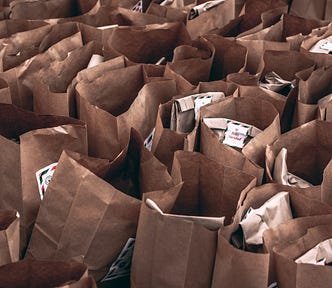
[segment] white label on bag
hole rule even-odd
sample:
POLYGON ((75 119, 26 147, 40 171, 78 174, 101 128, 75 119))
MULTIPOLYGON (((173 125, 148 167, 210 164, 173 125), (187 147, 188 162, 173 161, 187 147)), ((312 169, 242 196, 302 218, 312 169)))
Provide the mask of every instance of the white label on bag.
POLYGON ((154 128, 147 138, 144 141, 144 146, 150 151, 151 151, 154 137, 155 133, 155 128, 154 128))
POLYGON ((225 131, 224 140, 223 138, 223 143, 229 146, 240 148, 242 149, 249 134, 249 132, 250 126, 245 125, 231 121, 227 123, 227 127, 225 131))
POLYGON ((49 184, 51 180, 56 168, 58 163, 57 162, 46 166, 47 167, 41 169, 36 172, 36 176, 38 185, 38 188, 41 200, 43 200, 44 195, 49 184))
POLYGON ((195 98, 194 97, 194 101, 195 109, 194 107, 195 116, 195 120, 196 120, 199 114, 200 108, 206 105, 211 103, 212 101, 212 97, 211 95, 207 95, 205 96, 199 96, 195 98))
POLYGON ((135 238, 129 238, 126 244, 120 253, 118 257, 113 263, 110 268, 107 274, 101 281, 102 282, 110 281, 119 278, 127 276, 129 276, 130 272, 131 262, 133 254, 134 246, 135 242, 135 238))

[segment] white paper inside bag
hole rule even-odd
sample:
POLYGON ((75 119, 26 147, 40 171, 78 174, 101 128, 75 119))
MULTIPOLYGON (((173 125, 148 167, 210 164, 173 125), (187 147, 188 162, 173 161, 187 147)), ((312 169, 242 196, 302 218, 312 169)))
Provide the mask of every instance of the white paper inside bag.
POLYGON ((214 1, 209 1, 202 4, 196 6, 191 9, 189 13, 189 20, 191 20, 195 18, 201 14, 217 6, 225 1, 226 0, 216 0, 214 1))
POLYGON ((104 57, 100 55, 96 54, 93 54, 88 64, 87 68, 91 68, 96 66, 104 61, 104 57))
POLYGON ((291 186, 296 187, 305 188, 312 187, 313 185, 297 176, 289 172, 288 173, 287 162, 286 164, 287 158, 287 149, 283 147, 275 159, 273 174, 273 179, 279 184, 291 186))
POLYGON ((318 265, 325 265, 331 263, 332 263, 332 238, 329 239, 322 242, 321 242, 303 255, 294 261, 297 263, 302 263, 318 265))
POLYGON ((196 216, 182 215, 170 214, 164 213, 154 201, 150 199, 146 199, 146 205, 150 208, 158 212, 162 215, 168 217, 176 218, 191 221, 199 224, 205 227, 210 230, 217 230, 224 226, 224 223, 225 217, 204 217, 196 216))
POLYGON ((266 89, 276 92, 278 92, 284 88, 288 86, 294 87, 296 83, 296 81, 288 81, 281 78, 277 73, 273 72, 270 72, 266 74, 264 80, 265 80, 265 84, 264 82, 260 82, 259 86, 266 89))
POLYGON ((319 53, 328 54, 332 52, 332 35, 328 37, 319 41, 314 45, 313 46, 310 50, 310 52, 315 53, 319 53))
POLYGON ((270 228, 274 228, 280 224, 284 223, 293 218, 290 205, 289 196, 289 192, 280 192, 274 196, 264 203, 261 207, 257 209, 249 208, 246 214, 240 223, 241 225, 246 243, 249 244, 258 245, 263 244, 263 235, 264 231, 270 228))

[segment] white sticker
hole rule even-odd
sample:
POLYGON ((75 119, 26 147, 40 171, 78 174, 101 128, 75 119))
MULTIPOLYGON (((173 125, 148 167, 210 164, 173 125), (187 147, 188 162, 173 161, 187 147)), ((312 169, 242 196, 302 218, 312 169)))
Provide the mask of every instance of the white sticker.
POLYGON ((224 140, 223 138, 223 143, 229 146, 240 148, 242 149, 249 134, 250 126, 244 125, 231 121, 227 123, 227 127, 225 131, 224 140))
POLYGON ((41 169, 36 172, 36 176, 37 180, 39 193, 42 201, 44 196, 44 195, 49 184, 51 180, 56 168, 58 163, 57 162, 52 164, 51 164, 41 169))
POLYGON ((139 0, 132 8, 131 10, 135 12, 143 13, 143 5, 142 0, 139 0))
POLYGON ((195 108, 194 107, 195 115, 195 119, 196 121, 199 114, 200 108, 206 105, 211 103, 212 101, 212 96, 210 95, 205 95, 203 96, 199 96, 194 98, 194 102, 195 108))
POLYGON ((146 138, 144 142, 144 146, 150 151, 151 151, 154 137, 155 133, 155 128, 154 128, 147 138, 146 138))
POLYGON ((102 282, 110 281, 119 278, 127 276, 129 276, 130 272, 131 262, 133 254, 134 246, 135 242, 135 238, 129 238, 126 244, 120 253, 118 257, 113 263, 110 268, 107 274, 101 281, 102 282))

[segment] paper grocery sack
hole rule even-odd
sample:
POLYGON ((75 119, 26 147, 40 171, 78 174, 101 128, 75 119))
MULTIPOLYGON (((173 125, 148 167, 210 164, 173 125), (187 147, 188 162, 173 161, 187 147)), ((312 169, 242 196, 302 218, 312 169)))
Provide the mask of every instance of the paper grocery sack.
POLYGON ((14 288, 19 287, 26 287, 33 288, 31 287, 41 288, 52 287, 75 288, 97 288, 94 280, 87 275, 87 266, 80 263, 74 263, 55 261, 45 261, 23 260, 18 262, 5 265, 0 267, 0 278, 2 287, 14 288))
POLYGON ((227 146, 226 150, 233 149, 238 153, 242 153, 246 158, 263 167, 264 161, 265 146, 274 142, 280 136, 280 129, 279 116, 275 107, 269 102, 259 99, 251 99, 244 97, 229 97, 217 103, 201 108, 201 114, 202 122, 201 147, 202 151, 206 151, 204 145, 206 145, 206 140, 203 134, 204 128, 209 128, 211 132, 215 134, 221 145, 227 146), (241 130, 237 131, 239 127, 241 130), (235 129, 233 134, 233 128, 235 129))
POLYGON ((186 26, 190 35, 192 39, 196 39, 199 36, 201 36, 214 29, 224 27, 231 20, 235 18, 235 0, 215 0, 213 1, 208 1, 199 5, 192 7, 188 14, 188 17, 186 26))
POLYGON ((282 135, 271 145, 266 146, 266 165, 267 181, 272 182, 277 182, 281 184, 293 185, 302 187, 306 187, 314 185, 321 185, 323 178, 323 173, 331 158, 332 147, 329 141, 329 134, 331 130, 331 122, 316 120, 305 124, 282 135))
POLYGON ((150 14, 165 18, 169 20, 169 22, 181 22, 185 23, 186 22, 187 14, 184 10, 174 8, 166 6, 162 6, 157 4, 153 2, 151 2, 146 12, 148 14, 150 14))
POLYGON ((242 72, 245 68, 247 61, 248 53, 247 48, 240 45, 235 42, 225 38, 221 36, 210 34, 212 35, 204 35, 204 38, 208 39, 212 43, 215 48, 215 52, 210 76, 210 80, 219 80, 224 79, 228 75, 232 73, 242 72))
POLYGON ((230 219, 237 201, 237 197, 243 190, 247 190, 255 185, 255 178, 235 169, 226 167, 208 159, 199 153, 177 151, 174 155, 172 174, 175 181, 179 183, 183 182, 183 186, 175 202, 167 209, 157 205, 149 198, 142 204, 131 272, 131 286, 136 287, 167 287, 173 286, 184 287, 210 287, 216 247, 217 230, 223 226, 224 216, 230 219), (232 195, 227 192, 232 191, 232 195))
POLYGON ((54 175, 41 206, 27 253, 27 257, 41 260, 46 259, 71 261, 87 264, 90 271, 96 279, 102 283, 128 276, 130 264, 130 256, 125 262, 121 255, 130 250, 128 245, 133 249, 133 241, 135 237, 141 202, 144 193, 156 190, 157 199, 163 199, 168 197, 172 200, 177 194, 180 187, 174 186, 171 176, 167 172, 166 168, 148 151, 144 147, 141 139, 137 132, 133 132, 130 143, 112 163, 107 160, 74 156, 67 152, 63 152, 54 175), (57 223, 61 223, 61 230, 57 223))
POLYGON ((33 77, 33 108, 34 112, 45 114, 68 116, 75 116, 75 95, 71 83, 76 76, 78 72, 88 67, 92 57, 102 57, 102 45, 95 42, 89 42, 88 44, 80 48, 73 50, 67 58, 62 61, 55 61, 50 64, 50 67, 44 68, 38 71, 33 77))
POLYGON ((300 287, 302 288, 315 286, 320 287, 329 287, 331 280, 331 267, 326 264, 330 264, 331 251, 328 243, 320 249, 316 246, 323 246, 323 242, 327 242, 331 237, 331 224, 309 228, 304 236, 300 237, 293 242, 283 246, 284 247, 275 247, 273 251, 275 259, 278 284, 278 287, 300 287), (316 247, 316 252, 312 252, 312 257, 308 256, 303 259, 304 254, 305 254, 316 247))
POLYGON ((264 254, 271 251, 266 251, 263 246, 265 240, 264 235, 272 229, 277 229, 283 225, 287 225, 292 218, 306 217, 313 215, 322 215, 331 212, 331 208, 315 199, 310 198, 306 195, 314 192, 312 188, 303 189, 275 184, 267 184, 254 188, 245 195, 241 195, 236 214, 231 225, 225 227, 219 232, 225 239, 221 238, 220 249, 227 252, 217 254, 215 272, 216 284, 223 280, 230 284, 233 283, 234 287, 241 287, 239 282, 233 279, 232 275, 239 269, 243 269, 243 277, 253 280, 255 276, 260 281, 248 281, 255 287, 267 287, 267 283, 275 281, 275 270, 271 254, 264 254), (233 253, 237 253, 242 261, 237 261, 238 269, 237 266, 228 269, 222 268, 234 258, 233 253), (256 269, 250 269, 252 262, 256 257, 259 264, 259 278, 256 269), (283 195, 287 196, 283 202, 276 202, 276 196, 283 195), (258 209, 269 204, 265 211, 258 209), (246 218, 251 220, 244 227, 246 218), (253 217, 255 213, 262 216, 257 218, 253 217), (270 202, 274 198, 275 204, 270 202), (250 222, 252 226, 248 226, 250 222), (217 272, 221 270, 223 273, 217 272))
POLYGON ((14 34, 20 32, 31 30, 49 24, 41 20, 40 21, 36 20, 33 21, 21 19, 11 20, 13 19, 8 19, 0 22, 0 37, 1 39, 9 37, 14 34))
POLYGON ((310 19, 323 20, 332 20, 332 14, 331 10, 332 6, 331 7, 332 3, 330 0, 320 0, 313 2, 309 1, 305 1, 293 0, 290 9, 290 14, 296 15, 302 17, 310 19))
POLYGON ((0 210, 0 240, 1 244, 0 253, 0 266, 10 263, 15 262, 19 260, 20 233, 20 217, 17 211, 11 210, 0 210))
POLYGON ((8 83, 3 79, 0 78, 0 103, 12 104, 11 94, 10 91, 8 83))
POLYGON ((299 86, 298 97, 294 113, 293 127, 297 127, 301 125, 316 119, 324 120, 328 120, 329 118, 331 103, 332 86, 330 80, 332 76, 332 66, 330 67, 325 67, 319 68, 312 72, 313 73, 308 72, 304 77, 299 77, 299 86))
POLYGON ((174 81, 165 79, 161 81, 155 81, 147 83, 144 77, 144 69, 142 65, 137 65, 111 71, 103 75, 92 81, 81 81, 76 86, 76 91, 77 107, 79 118, 87 123, 88 128, 89 146, 89 154, 93 156, 113 160, 125 146, 129 138, 130 128, 133 127, 141 133, 144 139, 148 139, 155 127, 155 123, 159 105, 168 101, 176 94, 176 87, 174 81))

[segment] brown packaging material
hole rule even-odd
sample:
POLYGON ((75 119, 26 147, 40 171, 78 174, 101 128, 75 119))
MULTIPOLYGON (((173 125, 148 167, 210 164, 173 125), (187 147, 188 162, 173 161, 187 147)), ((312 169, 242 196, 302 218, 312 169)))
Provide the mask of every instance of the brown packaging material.
POLYGON ((328 120, 326 114, 330 115, 330 105, 326 103, 324 112, 321 117, 320 109, 319 100, 332 93, 332 86, 331 82, 332 76, 332 66, 328 68, 325 67, 319 68, 311 73, 309 72, 306 73, 305 77, 300 77, 299 86, 298 98, 294 113, 294 117, 292 126, 297 127, 301 125, 316 119, 324 120, 328 120))
POLYGON ((323 178, 323 171, 331 160, 332 148, 330 138, 332 123, 318 120, 315 120, 301 126, 282 135, 271 145, 266 147, 266 173, 268 182, 274 182, 275 180, 273 176, 275 160, 282 148, 286 148, 288 152, 287 155, 287 167, 289 172, 314 185, 321 185, 323 178))
POLYGON ((13 19, 37 19, 60 18, 64 18, 76 15, 80 13, 77 1, 67 0, 47 0, 35 1, 18 0, 10 2, 10 6, 11 11, 10 18, 13 19))
POLYGON ((24 229, 21 239, 21 247, 23 248, 26 243, 27 239, 25 234, 29 232, 38 212, 40 202, 40 198, 36 176, 36 172, 50 164, 57 162, 63 149, 67 148, 78 151, 82 153, 87 153, 87 133, 84 123, 75 119, 65 117, 47 116, 43 116, 15 108, 14 106, 6 104, 1 104, 1 146, 3 150, 1 165, 3 184, 1 191, 2 197, 1 208, 18 210, 22 218, 21 225, 24 229), (8 167, 11 167, 10 172, 8 167))
MULTIPOLYGON (((224 118, 241 122, 256 127, 262 131, 245 145, 242 150, 243 156, 264 168, 264 154, 266 145, 271 144, 280 136, 280 123, 278 111, 276 109, 271 103, 260 99, 252 99, 245 97, 227 97, 227 98, 215 104, 212 104, 201 109, 201 118, 224 118)), ((201 138, 201 150, 212 154, 217 152, 207 152, 204 147, 207 143, 202 131, 201 138)), ((206 131, 207 125, 203 122, 201 125, 203 131, 206 131)), ((224 150, 234 149, 234 148, 226 146, 224 150)), ((220 146, 225 145, 220 142, 220 146)), ((242 152, 236 151, 238 153, 242 152)))
MULTIPOLYGON (((313 198, 312 195, 320 193, 319 189, 311 188, 303 189, 275 184, 266 184, 255 188, 245 195, 243 193, 240 198, 237 211, 232 224, 223 228, 220 232, 225 239, 234 245, 235 247, 243 249, 243 239, 242 230, 239 224, 243 217, 247 212, 250 207, 255 209, 260 207, 269 199, 281 191, 289 192, 290 202, 292 210, 292 216, 295 218, 331 213, 332 209, 328 206, 313 198)), ((275 269, 273 265, 273 260, 271 250, 266 250, 270 254, 265 254, 258 257, 256 253, 263 253, 263 245, 245 245, 247 252, 237 248, 237 253, 242 255, 241 262, 237 265, 245 269, 244 274, 253 287, 263 287, 263 283, 267 288, 268 277, 270 283, 275 280, 275 269), (257 277, 257 269, 247 269, 248 265, 252 265, 252 261, 256 256, 260 264, 260 269, 259 278, 261 282, 259 286, 254 286, 256 282, 253 277, 257 277)), ((231 253, 228 257, 222 257, 227 254, 217 254, 218 265, 216 261, 215 271, 219 271, 234 257, 231 253)), ((226 274, 222 275, 215 273, 216 277, 220 279, 227 278, 230 284, 232 280, 232 274, 226 274)), ((263 240, 265 245, 265 235, 271 230, 277 229, 288 224, 289 221, 284 224, 281 224, 274 228, 265 231, 263 235, 263 240)), ((232 269, 223 269, 227 272, 232 271, 232 269)), ((286 239, 289 236, 285 235, 286 239)))
POLYGON ((237 197, 243 190, 247 190, 255 185, 255 179, 239 170, 223 166, 197 153, 179 151, 175 153, 172 175, 177 182, 185 182, 176 201, 171 209, 161 209, 172 214, 162 214, 143 203, 140 216, 131 274, 131 287, 210 287, 211 283, 214 259, 216 250, 217 231, 221 224, 218 220, 219 225, 207 225, 207 221, 216 220, 225 215, 230 218, 234 211, 232 206, 236 205, 237 197), (205 222, 198 222, 197 216, 203 217, 205 222), (237 192, 231 195, 226 195, 227 191, 237 192), (241 184, 237 180, 244 180, 241 184), (174 216, 178 213, 182 216, 174 216))
POLYGON ((332 229, 331 224, 327 225, 318 226, 308 229, 306 234, 293 242, 283 246, 274 248, 273 251, 275 259, 278 283, 278 287, 282 288, 287 287, 292 287, 307 288, 315 286, 325 288, 329 287, 332 279, 331 276, 331 266, 317 265, 300 263, 296 263, 295 260, 322 241, 329 239, 332 235, 332 229))
POLYGON ((79 117, 88 124, 89 148, 89 155, 97 157, 113 160, 128 141, 130 127, 133 127, 139 131, 145 140, 154 128, 159 104, 164 103, 170 100, 172 96, 176 95, 176 89, 174 80, 155 81, 145 84, 144 76, 142 64, 111 71, 91 82, 83 81, 79 83, 76 87, 79 117), (103 131, 102 135, 99 131, 103 131))
POLYGON ((191 19, 188 17, 186 26, 190 35, 192 39, 196 39, 199 36, 201 36, 212 30, 223 27, 230 21, 235 18, 235 0, 226 0, 224 1, 217 1, 222 3, 218 4, 220 5, 215 6, 210 9, 208 9, 198 16, 193 19, 191 19))
POLYGON ((332 1, 330 0, 317 0, 313 2, 308 0, 301 1, 299 0, 293 0, 291 6, 290 10, 290 14, 296 15, 302 17, 309 19, 324 20, 332 20, 332 1))
POLYGON ((35 56, 27 61, 26 61, 19 66, 11 69, 0 74, 2 78, 6 80, 10 88, 12 99, 12 103, 21 108, 28 110, 32 110, 33 103, 32 94, 32 83, 33 73, 39 71, 43 67, 45 67, 55 60, 63 60, 67 57, 69 52, 75 49, 83 46, 81 34, 80 32, 73 35, 58 42, 52 46, 43 53, 35 56))
POLYGON ((91 158, 87 160, 78 155, 73 155, 63 152, 56 171, 43 200, 32 237, 28 248, 27 257, 43 260, 41 259, 63 260, 86 263, 89 269, 97 280, 105 275, 109 267, 116 259, 129 238, 135 237, 141 201, 144 193, 151 191, 155 191, 157 202, 165 197, 172 198, 176 197, 181 186, 174 186, 173 182, 165 167, 149 152, 143 147, 143 143, 138 133, 133 131, 130 143, 110 165, 108 160, 91 158), (103 180, 103 175, 110 183, 103 180), (104 169, 109 168, 106 174, 104 169))
POLYGON ((243 72, 246 65, 248 52, 246 48, 240 45, 235 42, 220 36, 211 34, 212 35, 205 35, 204 38, 211 42, 215 48, 215 51, 213 63, 210 76, 210 80, 219 80, 224 79, 227 75, 232 73, 243 72))
POLYGON ((36 113, 56 115, 69 116, 75 116, 75 95, 73 87, 70 85, 77 73, 87 67, 92 56, 97 53, 97 55, 103 54, 101 45, 96 42, 89 42, 88 44, 80 48, 73 50, 67 58, 62 61, 55 61, 51 63, 49 67, 46 67, 35 73, 33 81, 33 108, 36 113))
POLYGON ((124 55, 130 60, 137 63, 156 63, 160 58, 165 57, 167 61, 171 61, 173 57, 173 51, 177 46, 191 43, 190 37, 187 32, 183 23, 169 23, 160 25, 159 24, 149 25, 142 27, 121 27, 115 28, 111 36, 110 36, 105 44, 105 50, 113 51, 117 54, 116 56, 124 55))
POLYGON ((205 82, 209 80, 211 70, 215 53, 215 49, 213 45, 209 41, 204 38, 200 37, 199 39, 194 41, 189 45, 183 45, 179 46, 174 49, 174 56, 172 62, 167 63, 165 70, 164 76, 172 79, 176 80, 177 88, 179 94, 192 90, 201 82, 205 82))
POLYGON ((171 22, 181 22, 185 23, 186 22, 187 14, 184 10, 182 10, 170 7, 158 5, 158 4, 151 2, 146 12, 148 14, 156 15, 156 16, 168 19, 170 23, 171 22))
MULTIPOLYGON (((196 150, 196 145, 189 147, 186 143, 189 138, 197 138, 197 128, 196 126, 192 132, 191 130, 189 134, 176 132, 170 129, 171 125, 171 112, 173 101, 170 101, 166 103, 159 106, 159 108, 156 123, 156 128, 152 146, 152 150, 153 154, 163 163, 167 166, 169 171, 171 171, 172 164, 173 160, 173 155, 176 150, 181 150, 185 149, 191 151, 196 150)), ((188 94, 189 95, 193 93, 203 93, 212 91, 217 92, 217 91, 222 92, 226 95, 230 95, 233 94, 236 88, 235 85, 230 84, 223 81, 214 81, 212 82, 201 82, 198 86, 194 91, 183 94, 183 96, 188 94)))
POLYGON ((9 86, 5 80, 0 78, 0 103, 12 104, 12 101, 9 86))
POLYGON ((53 287, 72 288, 95 288, 97 287, 93 279, 87 276, 87 266, 83 264, 77 263, 42 261, 24 260, 18 262, 5 265, 0 267, 0 278, 1 282, 0 287, 7 288, 21 288, 25 287, 30 288, 49 288, 53 287))
POLYGON ((15 262, 19 260, 20 232, 20 227, 19 229, 20 221, 20 217, 18 212, 9 210, 0 210, 0 252, 0 266, 10 263, 15 262))
POLYGON ((0 39, 9 37, 16 33, 35 29, 48 24, 47 22, 37 20, 33 21, 21 19, 18 19, 14 20, 5 20, 0 22, 0 39))

